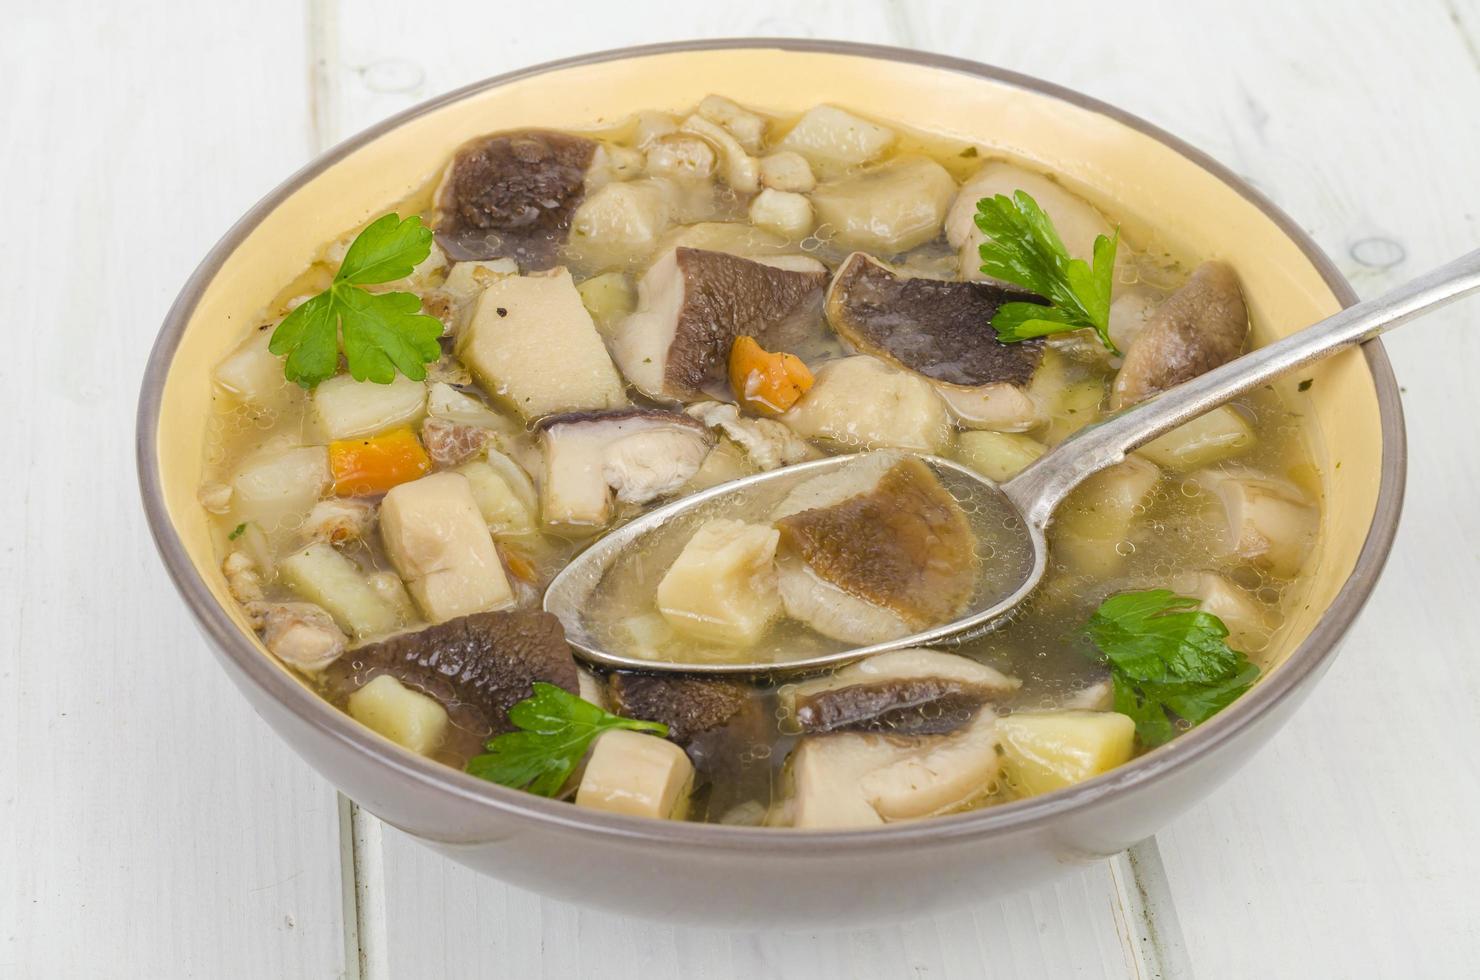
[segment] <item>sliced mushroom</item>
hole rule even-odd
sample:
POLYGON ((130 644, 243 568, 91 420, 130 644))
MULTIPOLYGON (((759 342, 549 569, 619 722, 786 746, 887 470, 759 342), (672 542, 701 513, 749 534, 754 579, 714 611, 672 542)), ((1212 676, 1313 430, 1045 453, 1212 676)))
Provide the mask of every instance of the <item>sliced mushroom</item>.
MULTIPOLYGON (((951 621, 965 607, 975 588, 977 566, 975 537, 963 509, 919 459, 876 454, 845 468, 811 479, 794 489, 778 506, 772 516, 781 535, 780 555, 803 565, 816 577, 864 603, 887 610, 914 631, 951 621)), ((836 626, 832 620, 805 619, 808 610, 787 605, 787 612, 822 632, 836 626)), ((784 604, 790 592, 782 590, 784 604)))
POLYGON ((816 369, 812 388, 780 420, 804 438, 823 439, 836 446, 848 450, 895 448, 940 453, 950 445, 954 431, 945 405, 934 387, 923 377, 900 370, 865 354, 827 362, 816 369))
MULTIPOLYGON (((459 714, 463 722, 481 730, 499 732, 513 730, 506 713, 514 704, 532 695, 534 681, 553 684, 575 695, 580 693, 579 675, 558 618, 541 610, 478 613, 357 648, 353 657, 361 671, 387 673, 433 697, 459 714)), ((351 677, 342 659, 331 674, 331 685, 345 685, 351 677)))
POLYGON ((945 230, 949 243, 958 249, 961 277, 971 279, 988 278, 980 272, 979 247, 986 237, 975 225, 978 200, 997 195, 1012 196, 1015 191, 1022 190, 1033 198, 1053 222, 1070 255, 1087 261, 1092 258, 1094 240, 1101 234, 1109 236, 1114 232, 1108 222, 1089 204, 1046 176, 1002 161, 989 161, 961 186, 945 220, 945 230))
POLYGON ((1242 352, 1249 330, 1248 314, 1236 273, 1226 262, 1208 261, 1197 267, 1189 281, 1159 305, 1137 334, 1115 379, 1112 394, 1113 409, 1136 403, 1230 361, 1242 352))
POLYGON ((784 424, 775 420, 742 416, 734 404, 715 401, 701 401, 687 407, 684 412, 725 436, 741 449, 755 467, 761 470, 770 470, 818 457, 819 453, 784 424))
POLYGON ((1211 489, 1221 502, 1224 523, 1217 546, 1224 556, 1250 562, 1279 577, 1292 577, 1300 570, 1314 543, 1320 513, 1292 483, 1267 477, 1249 470, 1203 471, 1193 476, 1194 481, 1211 489))
POLYGON ((720 377, 732 343, 740 335, 750 335, 779 347, 789 321, 814 318, 827 272, 814 260, 794 256, 788 269, 715 251, 678 247, 662 254, 638 283, 638 309, 618 326, 613 339, 613 353, 624 375, 647 395, 658 399, 691 400, 702 397, 702 387, 720 377))
POLYGON ((823 829, 863 828, 899 820, 916 819, 961 809, 994 792, 1001 769, 994 712, 984 707, 969 725, 953 734, 902 738, 873 733, 843 733, 805 737, 790 758, 792 824, 798 828, 823 829))
POLYGON ((1044 355, 1041 339, 1003 345, 984 327, 1003 304, 1035 300, 1034 294, 989 283, 950 281, 905 275, 869 255, 856 251, 842 263, 829 286, 824 308, 829 324, 850 346, 930 379, 955 414, 969 425, 1012 431, 1033 427, 1040 419, 1040 411, 1026 390, 1044 355))
POLYGON ((510 256, 526 271, 546 269, 555 265, 558 250, 567 239, 572 214, 584 195, 586 175, 598 144, 588 138, 550 131, 530 129, 488 135, 471 140, 456 152, 444 175, 434 199, 438 213, 434 225, 439 245, 454 260, 481 260, 510 256))
POLYGON ((720 175, 734 191, 744 194, 754 193, 759 187, 759 170, 758 163, 729 131, 699 115, 692 115, 682 122, 681 131, 701 136, 717 148, 721 158, 720 175))
POLYGON ((303 602, 253 602, 246 605, 246 612, 270 652, 289 665, 310 673, 317 673, 338 659, 345 649, 347 639, 330 614, 316 604, 303 602))
POLYGON ((819 226, 828 226, 834 241, 841 246, 863 249, 889 255, 905 252, 938 236, 947 210, 957 186, 947 171, 934 161, 922 156, 900 156, 840 179, 819 184, 810 194, 819 226))
POLYGON ((538 427, 544 446, 544 474, 540 488, 544 521, 570 529, 603 527, 612 517, 612 495, 627 503, 642 504, 678 489, 696 473, 715 440, 704 425, 684 414, 656 409, 630 409, 607 412, 566 414, 548 417, 538 427))
POLYGON ((613 813, 659 819, 683 819, 693 786, 694 768, 682 749, 660 738, 632 731, 612 730, 600 735, 595 742, 574 798, 577 805, 613 813))
POLYGON ((924 649, 907 649, 881 654, 842 668, 832 674, 782 689, 782 705, 805 733, 816 734, 838 731, 875 731, 899 735, 943 734, 964 727, 987 701, 1010 695, 1021 683, 967 657, 924 649))
POLYGON ((769 767, 761 766, 764 773, 740 771, 746 767, 742 758, 748 750, 767 741, 774 729, 754 690, 739 681, 670 675, 651 675, 621 672, 612 674, 609 685, 616 711, 623 716, 661 722, 669 727, 668 738, 685 749, 699 771, 710 775, 727 774, 746 784, 758 781, 769 784, 769 767))

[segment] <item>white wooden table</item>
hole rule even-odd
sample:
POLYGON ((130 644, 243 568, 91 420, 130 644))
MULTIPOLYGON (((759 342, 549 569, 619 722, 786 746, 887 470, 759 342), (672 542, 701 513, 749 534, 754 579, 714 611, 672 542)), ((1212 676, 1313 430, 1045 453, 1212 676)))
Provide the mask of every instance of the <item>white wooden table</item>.
POLYGON ((318 151, 389 113, 472 79, 587 50, 693 36, 808 35, 912 46, 987 61, 1053 80, 1119 104, 1183 136, 1248 177, 1305 225, 1367 296, 1480 243, 1480 2, 1461 0, 1319 4, 1272 0, 1239 4, 820 2, 519 4, 472 0, 438 6, 379 0, 114 4, 13 2, 0 9, 0 177, 7 223, 0 240, 0 401, 9 430, 0 467, 0 977, 406 977, 809 978, 1151 976, 1474 976, 1480 968, 1480 851, 1473 828, 1480 809, 1480 658, 1475 597, 1480 590, 1479 306, 1471 302, 1390 340, 1412 430, 1408 509, 1387 574, 1333 670, 1295 720, 1228 785, 1131 854, 1037 891, 893 928, 815 936, 673 929, 585 911, 479 878, 357 812, 268 732, 215 666, 163 576, 136 505, 131 424, 140 369, 165 308, 199 257, 245 207, 318 151))

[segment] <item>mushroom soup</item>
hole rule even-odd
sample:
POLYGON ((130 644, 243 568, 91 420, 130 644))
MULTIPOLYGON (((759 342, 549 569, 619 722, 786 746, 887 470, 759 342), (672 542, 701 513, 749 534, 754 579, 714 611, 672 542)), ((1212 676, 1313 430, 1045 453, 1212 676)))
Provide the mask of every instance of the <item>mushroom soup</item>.
POLYGON ((529 130, 478 135, 459 148, 436 183, 325 248, 319 261, 264 306, 261 322, 216 369, 202 505, 216 517, 224 576, 270 652, 331 702, 400 746, 502 784, 618 813, 775 827, 860 828, 1009 802, 1092 778, 1212 717, 1272 666, 1286 610, 1303 600, 1303 574, 1319 542, 1321 484, 1299 391, 1263 389, 1160 438, 1076 490, 1050 526, 1051 568, 1032 599, 998 630, 957 648, 895 650, 816 676, 734 679, 594 670, 574 659, 559 620, 540 609, 544 586, 583 547, 658 503, 751 474, 840 453, 872 452, 835 477, 798 481, 780 496, 674 523, 660 544, 624 555, 591 610, 615 645, 687 661, 868 644, 951 620, 984 578, 1024 560, 961 492, 906 451, 948 458, 1004 482, 1083 426, 1236 357, 1250 342, 1238 271, 1208 257, 1171 255, 1143 220, 1136 233, 1029 163, 825 105, 783 120, 712 95, 689 113, 639 112, 616 129, 578 133, 529 130))

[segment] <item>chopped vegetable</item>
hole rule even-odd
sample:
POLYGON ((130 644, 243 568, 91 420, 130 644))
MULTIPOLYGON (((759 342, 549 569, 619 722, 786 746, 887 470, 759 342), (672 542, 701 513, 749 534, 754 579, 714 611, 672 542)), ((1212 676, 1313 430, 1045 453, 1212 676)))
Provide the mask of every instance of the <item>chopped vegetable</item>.
POLYGON ((247 523, 244 522, 237 525, 228 535, 228 540, 234 541, 242 535, 247 530, 247 523))
POLYGON ((1051 220, 1028 193, 1018 189, 1011 198, 1001 194, 978 201, 975 224, 989 238, 979 248, 982 274, 1029 289, 1044 297, 1048 305, 1024 302, 1004 304, 990 322, 1000 342, 1009 343, 1046 335, 1091 328, 1112 354, 1121 354, 1109 337, 1109 314, 1115 258, 1119 236, 1118 228, 1112 237, 1097 235, 1093 248, 1093 264, 1070 257, 1051 220))
POLYGON ((268 347, 272 354, 288 356, 284 368, 286 378, 309 390, 337 374, 341 338, 350 373, 354 380, 390 384, 398 372, 416 381, 426 378, 425 364, 441 358, 442 322, 421 312, 421 298, 407 292, 372 293, 361 287, 404 278, 429 255, 433 236, 416 215, 403 220, 391 212, 371 223, 352 242, 329 288, 298 306, 276 327, 268 347))
POLYGON ((431 470, 431 461, 410 427, 401 427, 371 438, 333 441, 328 448, 335 493, 340 496, 358 496, 384 493, 393 487, 419 478, 431 470))
POLYGON ((781 352, 774 353, 764 350, 752 336, 737 337, 731 348, 728 370, 731 389, 744 409, 760 415, 779 415, 790 408, 813 386, 813 375, 801 359, 792 354, 781 352))
POLYGON ((509 712, 509 721, 521 730, 493 737, 485 745, 487 753, 470 759, 465 771, 480 778, 547 797, 557 797, 596 737, 609 730, 622 729, 667 736, 667 725, 615 716, 553 684, 534 682, 532 696, 514 705, 509 712))
POLYGON ((1162 744, 1177 735, 1176 718, 1195 726, 1207 720, 1247 690, 1260 672, 1242 653, 1227 646, 1228 629, 1216 615, 1198 610, 1199 600, 1160 589, 1117 594, 1106 599, 1087 623, 1084 632, 1099 650, 1101 661, 1110 667, 1114 690, 1114 710, 1133 718, 1141 742, 1150 748, 1162 744))

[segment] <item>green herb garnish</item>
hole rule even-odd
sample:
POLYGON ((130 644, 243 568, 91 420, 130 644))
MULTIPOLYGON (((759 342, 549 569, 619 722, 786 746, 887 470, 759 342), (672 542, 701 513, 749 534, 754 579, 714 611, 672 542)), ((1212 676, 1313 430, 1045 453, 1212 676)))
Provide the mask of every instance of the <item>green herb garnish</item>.
POLYGON ((228 535, 228 540, 234 541, 240 537, 245 531, 248 525, 244 522, 237 525, 228 535))
POLYGON ((1167 742, 1177 734, 1174 718, 1195 725, 1207 720, 1247 690, 1260 673, 1244 654, 1227 646, 1228 629, 1216 615, 1197 609, 1200 601, 1163 589, 1115 594, 1104 601, 1085 626, 1084 633, 1098 649, 1101 661, 1110 667, 1114 689, 1114 710, 1132 717, 1143 745, 1153 747, 1167 742))
POLYGON ((1098 235, 1093 246, 1093 265, 1070 257, 1050 218, 1025 191, 1017 190, 1010 199, 1003 194, 978 200, 975 224, 989 239, 979 246, 982 273, 1035 292, 1049 301, 1047 306, 1031 302, 1006 303, 997 310, 990 324, 1004 344, 1079 329, 1093 329, 1104 346, 1114 354, 1120 353, 1111 340, 1108 329, 1115 256, 1118 245, 1118 227, 1112 237, 1098 235))
POLYGON ((557 796, 597 736, 611 729, 627 729, 666 737, 669 727, 660 723, 616 716, 549 683, 535 682, 532 696, 512 706, 508 718, 520 731, 495 736, 485 744, 486 753, 468 760, 465 771, 482 779, 549 797, 557 796))
POLYGON ((425 364, 439 359, 442 322, 421 312, 421 298, 408 292, 372 293, 361 287, 404 278, 429 255, 433 236, 416 215, 403 220, 391 212, 374 221, 355 238, 329 288, 298 306, 277 327, 268 345, 273 354, 286 355, 285 376, 308 390, 337 373, 341 338, 350 373, 356 380, 390 384, 397 371, 414 380, 425 379, 425 364))

